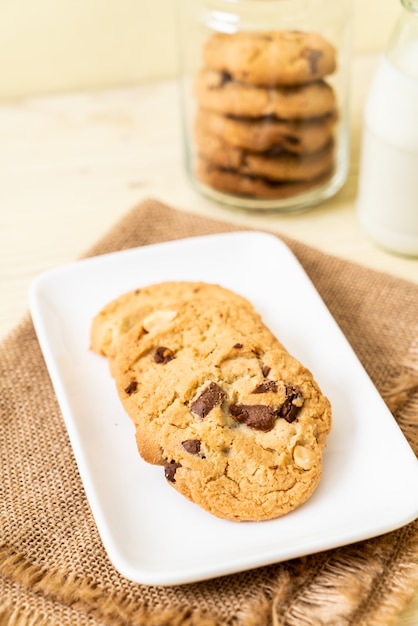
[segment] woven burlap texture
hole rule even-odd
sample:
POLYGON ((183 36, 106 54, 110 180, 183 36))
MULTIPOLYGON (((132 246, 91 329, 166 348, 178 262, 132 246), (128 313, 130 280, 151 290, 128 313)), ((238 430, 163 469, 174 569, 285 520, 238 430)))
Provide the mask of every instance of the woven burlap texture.
MULTIPOLYGON (((299 559, 214 580, 173 587, 151 587, 133 583, 120 576, 106 556, 91 514, 56 400, 29 315, 7 336, 0 349, 0 623, 12 626, 95 626, 99 625, 180 626, 384 626, 392 624, 418 585, 418 526, 416 522, 378 538, 299 559)), ((303 244, 284 239, 300 261, 392 411, 416 453, 418 449, 418 351, 417 286, 326 255, 303 244)), ((233 226, 178 211, 149 199, 128 213, 87 255, 91 255, 183 237, 236 230, 233 226)), ((272 289, 280 290, 280 267, 272 289)))

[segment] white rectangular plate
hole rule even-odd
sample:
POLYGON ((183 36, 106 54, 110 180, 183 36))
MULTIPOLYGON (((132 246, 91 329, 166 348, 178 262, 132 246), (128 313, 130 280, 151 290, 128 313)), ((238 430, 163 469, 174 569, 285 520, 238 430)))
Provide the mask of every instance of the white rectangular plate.
POLYGON ((288 247, 274 236, 255 231, 199 237, 138 248, 84 260, 43 273, 32 283, 29 302, 37 334, 58 399, 91 508, 108 555, 121 574, 137 583, 164 585, 187 583, 252 568, 366 539, 400 527, 418 517, 418 463, 408 443, 315 288, 288 247), (121 406, 105 359, 89 351, 89 335, 92 318, 105 304, 127 290, 166 280, 193 280, 218 283, 248 298, 287 349, 311 370, 333 407, 333 426, 325 453, 323 474, 319 487, 306 503, 288 515, 272 521, 237 523, 216 518, 184 498, 166 482, 162 468, 146 464, 137 453, 133 425, 121 406))

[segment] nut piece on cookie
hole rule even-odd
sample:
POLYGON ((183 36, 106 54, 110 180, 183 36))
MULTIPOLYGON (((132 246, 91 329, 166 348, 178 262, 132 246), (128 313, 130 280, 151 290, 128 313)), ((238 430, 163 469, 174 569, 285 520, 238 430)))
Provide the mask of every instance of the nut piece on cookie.
POLYGON ((305 446, 297 445, 294 449, 293 454, 293 458, 297 466, 305 470, 309 470, 315 462, 315 455, 313 451, 305 446))
POLYGON ((173 310, 158 310, 152 312, 143 320, 142 325, 146 332, 154 332, 158 331, 162 329, 170 323, 177 316, 177 312, 173 310))

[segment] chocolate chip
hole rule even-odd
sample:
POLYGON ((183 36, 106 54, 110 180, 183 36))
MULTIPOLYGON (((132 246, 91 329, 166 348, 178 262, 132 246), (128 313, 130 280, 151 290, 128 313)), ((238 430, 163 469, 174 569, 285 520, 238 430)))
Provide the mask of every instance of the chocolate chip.
POLYGON ((288 151, 282 146, 283 145, 277 144, 265 151, 265 156, 276 157, 284 154, 288 154, 288 151))
POLYGON ((229 409, 230 413, 234 418, 234 419, 240 423, 245 423, 248 418, 248 413, 246 410, 247 407, 244 405, 232 404, 229 409))
POLYGON ((230 412, 234 419, 240 423, 245 423, 248 427, 265 432, 272 430, 273 429, 276 417, 276 410, 272 407, 264 405, 242 405, 234 404, 230 406, 230 412))
POLYGON ((316 74, 318 70, 318 60, 323 54, 321 51, 312 49, 305 49, 302 54, 303 57, 307 59, 309 66, 311 74, 316 74))
POLYGON ((154 354, 154 359, 155 363, 161 364, 165 364, 174 359, 174 354, 172 350, 166 347, 161 346, 156 348, 156 350, 154 354))
POLYGON ((138 382, 136 380, 132 380, 129 384, 124 390, 128 395, 132 395, 131 394, 136 392, 138 386, 138 382))
POLYGON ((240 157, 239 167, 246 167, 249 165, 248 160, 248 155, 243 152, 241 152, 240 157))
POLYGON ((285 138, 288 143, 296 146, 300 145, 301 141, 300 138, 289 135, 286 135, 285 138))
POLYGON ((264 377, 267 377, 271 370, 271 367, 267 365, 264 365, 262 369, 262 373, 264 377))
POLYGON ((191 403, 190 407, 192 412, 204 419, 212 409, 217 405, 221 404, 226 395, 224 391, 215 382, 211 382, 195 401, 191 403))
POLYGON ((165 478, 170 482, 176 482, 174 477, 177 469, 182 465, 173 460, 169 462, 166 460, 164 460, 164 466, 165 478))
POLYGON ((182 444, 183 448, 189 453, 193 455, 197 455, 200 451, 201 447, 201 443, 200 440, 196 439, 188 439, 190 440, 183 441, 182 444))
POLYGON ((255 388, 251 393, 254 394, 259 394, 263 393, 272 392, 276 393, 277 391, 277 383, 274 381, 270 381, 270 380, 262 383, 255 388))
POLYGON ((229 73, 225 71, 222 71, 221 76, 221 78, 219 86, 222 87, 228 83, 233 81, 233 76, 229 73))
POLYGON ((243 344, 241 343, 237 343, 232 347, 236 349, 241 349, 243 348, 243 344))
POLYGON ((289 423, 293 422, 296 418, 303 404, 304 400, 301 390, 297 387, 292 385, 286 385, 286 399, 280 409, 278 413, 279 417, 286 419, 289 423))

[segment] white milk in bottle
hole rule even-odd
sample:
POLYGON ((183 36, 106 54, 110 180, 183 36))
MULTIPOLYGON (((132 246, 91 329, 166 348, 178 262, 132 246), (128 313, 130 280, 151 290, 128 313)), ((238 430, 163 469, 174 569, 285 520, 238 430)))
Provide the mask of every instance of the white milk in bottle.
POLYGON ((396 253, 418 256, 418 0, 403 0, 404 9, 386 53, 381 59, 372 81, 365 106, 359 189, 357 205, 360 222, 370 237, 383 247, 396 253))

